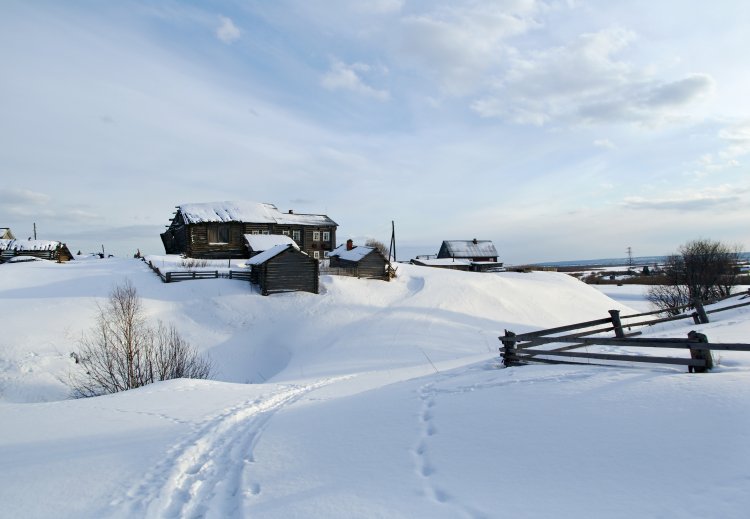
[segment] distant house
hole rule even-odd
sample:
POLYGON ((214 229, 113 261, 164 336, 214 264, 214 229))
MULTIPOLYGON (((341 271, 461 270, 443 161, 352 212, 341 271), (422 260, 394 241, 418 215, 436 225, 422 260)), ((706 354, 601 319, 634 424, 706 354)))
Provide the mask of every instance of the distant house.
POLYGON ((319 261, 299 250, 295 245, 289 243, 276 245, 265 251, 250 258, 247 263, 251 266, 251 281, 259 286, 264 296, 275 293, 294 291, 303 291, 319 294, 319 261))
POLYGON ((11 240, 15 239, 15 237, 11 231, 10 228, 6 227, 0 227, 0 239, 7 240, 11 240))
POLYGON ((489 240, 477 240, 476 238, 472 240, 457 240, 443 241, 437 256, 438 259, 448 258, 457 259, 465 259, 474 262, 497 262, 498 254, 494 244, 489 240))
POLYGON ((346 268, 353 269, 355 276, 363 278, 384 279, 389 280, 387 269, 388 262, 380 250, 374 247, 366 246, 354 246, 352 240, 347 240, 346 244, 338 247, 329 254, 330 267, 334 268, 346 268))
POLYGON ((290 237, 302 251, 306 252, 311 258, 320 259, 335 246, 337 224, 326 215, 314 214, 297 214, 291 210, 287 213, 280 212, 273 204, 242 201, 227 201, 223 202, 182 204, 178 206, 171 223, 161 237, 167 254, 183 254, 189 257, 200 258, 246 258, 251 255, 244 235, 281 235, 290 237))
POLYGON ((11 258, 17 256, 29 256, 62 262, 66 262, 74 259, 73 255, 65 244, 58 241, 42 240, 28 240, 0 239, 0 261, 6 261, 11 258))

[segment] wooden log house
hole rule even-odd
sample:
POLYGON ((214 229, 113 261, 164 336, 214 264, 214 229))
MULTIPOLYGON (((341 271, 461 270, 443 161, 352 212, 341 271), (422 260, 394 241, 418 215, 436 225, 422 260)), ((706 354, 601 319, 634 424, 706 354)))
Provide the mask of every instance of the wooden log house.
POLYGON ((312 258, 321 259, 335 247, 337 223, 325 215, 295 213, 291 210, 286 213, 280 212, 274 204, 240 201, 227 201, 223 202, 182 204, 176 207, 176 211, 171 223, 161 237, 167 254, 181 254, 195 258, 248 258, 250 254, 244 235, 280 235, 289 236, 301 250, 305 252, 312 258))
POLYGON ((346 268, 353 269, 355 277, 388 280, 387 266, 388 262, 380 250, 374 247, 366 246, 354 246, 351 239, 344 244, 338 247, 329 254, 330 267, 334 268, 346 268))

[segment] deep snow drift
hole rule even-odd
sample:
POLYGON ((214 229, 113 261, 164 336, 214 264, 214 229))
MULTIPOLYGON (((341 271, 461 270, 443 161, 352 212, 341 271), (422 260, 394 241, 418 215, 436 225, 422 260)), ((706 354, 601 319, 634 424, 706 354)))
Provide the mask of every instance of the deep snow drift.
MULTIPOLYGON (((111 259, 58 264, 43 262, 0 266, 0 310, 3 316, 0 357, 0 509, 9 517, 564 517, 745 517, 750 499, 750 354, 723 354, 719 368, 707 375, 690 375, 672 367, 529 366, 506 369, 498 367, 498 335, 605 317, 608 309, 630 310, 594 289, 564 274, 476 274, 400 265, 397 280, 389 282, 322 276, 322 295, 290 294, 262 297, 245 282, 220 279, 164 284, 140 261, 111 259), (217 381, 170 381, 115 395, 70 401, 63 380, 75 366, 69 356, 112 286, 127 277, 136 285, 151 318, 174 323, 191 343, 214 359, 217 381)), ((689 329, 700 329, 716 342, 747 342, 750 312, 738 310, 717 315, 712 324, 668 323, 647 332, 653 336, 684 336, 689 329)), ((614 287, 612 297, 639 302, 635 287, 614 287)))

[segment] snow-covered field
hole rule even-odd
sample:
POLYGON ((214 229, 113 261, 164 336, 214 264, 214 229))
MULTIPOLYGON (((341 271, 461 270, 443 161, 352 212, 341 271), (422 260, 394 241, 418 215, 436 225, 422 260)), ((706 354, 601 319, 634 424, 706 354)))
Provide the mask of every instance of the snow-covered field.
MULTIPOLYGON (((43 261, 0 266, 0 517, 260 517, 264 518, 455 517, 746 517, 750 504, 750 353, 722 354, 719 368, 707 375, 690 375, 677 368, 657 365, 620 367, 536 365, 505 369, 499 366, 497 337, 506 329, 519 332, 605 317, 610 308, 629 313, 645 309, 642 286, 600 286, 609 296, 566 275, 548 272, 479 274, 401 265, 393 283, 323 275, 321 295, 298 293, 262 297, 244 281, 217 279, 165 284, 139 260, 106 259, 56 264, 43 261), (150 317, 174 324, 198 350, 210 355, 217 368, 216 381, 173 380, 110 396, 70 401, 64 380, 76 366, 69 356, 113 286, 127 278, 137 287, 150 317)), ((647 331, 646 336, 684 336, 691 328, 705 332, 713 342, 749 342, 750 309, 715 314, 711 324, 669 323, 647 331)))

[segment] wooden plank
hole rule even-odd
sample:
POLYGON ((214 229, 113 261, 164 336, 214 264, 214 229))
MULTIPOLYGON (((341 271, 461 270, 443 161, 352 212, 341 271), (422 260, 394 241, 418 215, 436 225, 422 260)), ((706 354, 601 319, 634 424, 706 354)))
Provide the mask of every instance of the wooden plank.
MULTIPOLYGON (((585 322, 577 323, 570 325, 547 329, 523 334, 519 334, 511 339, 517 342, 524 341, 546 335, 565 332, 588 327, 611 323, 611 318, 604 318, 602 319, 585 322)), ((503 341, 503 336, 499 338, 503 341)))
POLYGON ((645 356, 601 353, 576 352, 567 351, 550 351, 541 353, 547 356, 557 356, 579 358, 585 358, 618 361, 637 362, 671 364, 702 367, 706 365, 705 360, 668 357, 645 356))
POLYGON ((741 303, 717 309, 706 311, 706 314, 710 314, 719 312, 732 309, 738 308, 746 306, 750 306, 750 302, 745 302, 747 303, 741 303))
MULTIPOLYGON (((533 342, 541 344, 562 343, 579 343, 582 345, 592 345, 638 347, 667 348, 685 348, 714 350, 745 351, 750 351, 750 344, 738 343, 700 343, 686 339, 660 338, 627 338, 623 339, 609 338, 593 338, 589 339, 581 338, 553 337, 547 338, 536 338, 533 342)), ((523 344, 518 346, 523 349, 523 344)))

